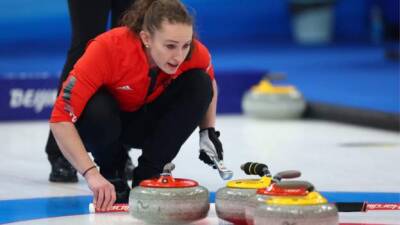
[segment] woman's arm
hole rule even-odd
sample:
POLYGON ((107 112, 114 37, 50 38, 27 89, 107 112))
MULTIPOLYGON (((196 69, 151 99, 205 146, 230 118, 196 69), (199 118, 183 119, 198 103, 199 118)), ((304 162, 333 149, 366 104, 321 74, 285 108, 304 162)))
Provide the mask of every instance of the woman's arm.
MULTIPOLYGON (((55 123, 50 123, 50 128, 63 154, 74 167, 82 174, 88 169, 94 166, 94 163, 89 156, 75 127, 71 122, 59 122, 55 123)), ((94 168, 87 171, 84 177, 87 182, 89 187, 94 195, 93 202, 97 208, 104 210, 110 210, 112 206, 116 199, 116 196, 114 186, 103 177, 96 168, 94 168)))
POLYGON ((215 78, 212 82, 213 93, 213 97, 208 109, 203 119, 200 124, 200 129, 210 128, 214 128, 215 127, 216 117, 216 113, 218 94, 217 84, 215 80, 215 78))
POLYGON ((200 152, 199 159, 211 166, 216 167, 214 159, 219 161, 223 160, 223 151, 222 144, 219 139, 220 132, 215 130, 216 114, 217 100, 218 96, 217 89, 217 85, 215 80, 212 81, 213 91, 214 95, 209 107, 204 118, 203 119, 200 124, 200 152))
POLYGON ((50 128, 63 154, 74 167, 82 174, 86 171, 85 170, 93 166, 94 162, 90 158, 84 146, 74 125, 70 122, 60 122, 56 123, 50 123, 50 128))

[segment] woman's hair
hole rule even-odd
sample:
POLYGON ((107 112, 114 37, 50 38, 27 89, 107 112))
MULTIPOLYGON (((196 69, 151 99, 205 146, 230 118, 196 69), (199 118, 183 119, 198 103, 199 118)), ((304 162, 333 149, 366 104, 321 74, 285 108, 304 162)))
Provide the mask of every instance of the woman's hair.
POLYGON ((126 12, 122 18, 121 25, 127 26, 133 32, 137 34, 142 30, 146 30, 152 34, 157 30, 161 28, 161 24, 164 20, 170 23, 180 23, 190 25, 194 25, 193 18, 188 11, 184 4, 179 1, 181 0, 135 0, 135 2, 126 12))

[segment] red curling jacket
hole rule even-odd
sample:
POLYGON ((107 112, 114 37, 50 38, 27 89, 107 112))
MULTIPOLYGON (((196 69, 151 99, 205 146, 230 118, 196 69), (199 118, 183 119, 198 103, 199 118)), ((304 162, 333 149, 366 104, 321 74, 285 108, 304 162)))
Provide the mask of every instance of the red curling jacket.
POLYGON ((77 62, 64 83, 61 91, 56 101, 51 116, 50 123, 66 121, 76 122, 88 101, 95 92, 101 87, 105 87, 117 100, 122 111, 133 111, 137 110, 146 103, 150 102, 157 98, 165 89, 172 80, 179 76, 185 71, 195 68, 203 69, 209 75, 211 79, 214 79, 214 73, 210 55, 206 47, 197 40, 194 40, 191 57, 182 63, 175 74, 167 74, 162 71, 159 72, 154 90, 151 95, 146 98, 151 79, 148 74, 149 72, 149 64, 140 39, 126 27, 118 27, 102 34, 91 41, 88 45, 84 54, 77 62))

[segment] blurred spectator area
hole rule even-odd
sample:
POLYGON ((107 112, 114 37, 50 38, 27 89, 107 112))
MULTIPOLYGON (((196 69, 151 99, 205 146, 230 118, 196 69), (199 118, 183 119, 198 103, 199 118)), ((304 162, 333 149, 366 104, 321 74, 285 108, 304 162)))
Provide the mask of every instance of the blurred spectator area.
MULTIPOLYGON (((197 21, 197 28, 200 38, 209 45, 217 45, 240 41, 244 42, 291 41, 291 19, 290 6, 291 0, 184 0, 196 17, 197 21)), ((68 45, 70 34, 66 0, 53 0, 1 0, 0 5, 0 25, 1 29, 0 44, 1 54, 12 54, 29 51, 65 51, 68 45)), ((381 8, 384 20, 388 25, 388 31, 393 33, 395 28, 399 26, 399 0, 336 0, 334 12, 334 41, 366 41, 370 38, 371 18, 371 7, 377 3, 381 8)))

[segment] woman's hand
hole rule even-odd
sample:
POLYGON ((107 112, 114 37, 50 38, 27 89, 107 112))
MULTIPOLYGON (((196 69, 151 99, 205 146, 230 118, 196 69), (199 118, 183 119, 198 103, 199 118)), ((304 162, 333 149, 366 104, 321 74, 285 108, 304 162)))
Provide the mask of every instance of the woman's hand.
POLYGON ((101 175, 97 169, 96 170, 92 170, 85 174, 85 178, 91 191, 93 192, 93 203, 96 208, 102 211, 109 210, 111 210, 113 205, 116 200, 116 194, 114 186, 101 175))
POLYGON ((215 169, 217 168, 213 159, 215 159, 219 161, 223 160, 223 150, 221 141, 219 140, 220 132, 215 130, 214 128, 208 128, 200 130, 200 150, 199 159, 205 163, 211 166, 215 169))

